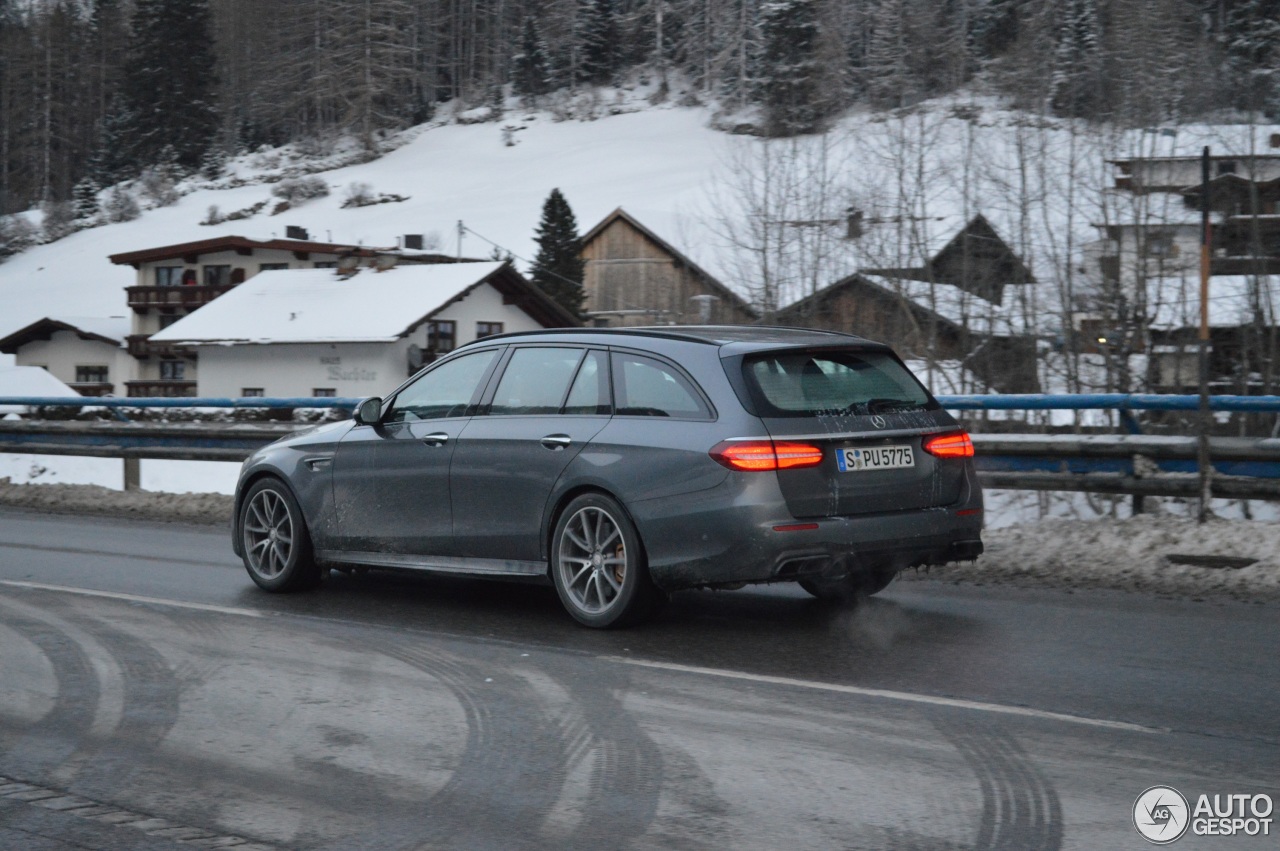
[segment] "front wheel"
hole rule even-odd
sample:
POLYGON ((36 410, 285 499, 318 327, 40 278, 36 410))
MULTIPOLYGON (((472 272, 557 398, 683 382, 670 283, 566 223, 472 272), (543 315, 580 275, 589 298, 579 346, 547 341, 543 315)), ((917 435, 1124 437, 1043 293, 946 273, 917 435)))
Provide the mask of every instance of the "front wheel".
POLYGON ((250 576, 259 587, 272 592, 288 592, 313 587, 320 582, 321 573, 314 560, 310 537, 300 508, 288 488, 277 479, 262 479, 250 488, 243 501, 239 521, 243 561, 250 576))
POLYGON ((553 533, 550 562, 552 577, 562 603, 571 616, 584 625, 597 628, 609 628, 637 622, 652 614, 661 599, 661 593, 650 580, 638 534, 623 509, 615 500, 602 494, 586 494, 571 501, 561 513, 553 533))

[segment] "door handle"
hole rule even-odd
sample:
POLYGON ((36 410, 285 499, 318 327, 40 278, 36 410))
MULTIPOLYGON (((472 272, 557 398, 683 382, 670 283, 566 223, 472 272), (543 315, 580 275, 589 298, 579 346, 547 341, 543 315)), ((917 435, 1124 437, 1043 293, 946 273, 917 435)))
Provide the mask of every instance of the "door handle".
POLYGON ((423 443, 429 446, 437 447, 445 445, 449 439, 449 434, 441 432, 437 432, 425 436, 421 439, 423 443))
POLYGON ((553 434, 541 438, 540 442, 546 448, 550 450, 557 451, 562 450, 571 444, 571 439, 568 435, 558 434, 553 434))

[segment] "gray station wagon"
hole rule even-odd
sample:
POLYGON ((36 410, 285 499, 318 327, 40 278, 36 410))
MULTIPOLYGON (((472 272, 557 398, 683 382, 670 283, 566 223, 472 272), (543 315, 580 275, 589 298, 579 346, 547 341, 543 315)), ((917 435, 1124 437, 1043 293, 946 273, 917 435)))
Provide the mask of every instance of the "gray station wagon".
POLYGON ((850 600, 882 590, 902 568, 972 559, 981 553, 982 498, 968 437, 887 346, 841 333, 753 326, 559 330, 491 336, 459 348, 425 368, 387 397, 362 400, 352 418, 278 441, 247 458, 237 486, 233 544, 256 584, 272 592, 313 586, 328 568, 363 567, 440 571, 492 577, 541 577, 553 583, 568 613, 588 627, 614 627, 645 618, 674 590, 788 581, 825 600, 850 600))

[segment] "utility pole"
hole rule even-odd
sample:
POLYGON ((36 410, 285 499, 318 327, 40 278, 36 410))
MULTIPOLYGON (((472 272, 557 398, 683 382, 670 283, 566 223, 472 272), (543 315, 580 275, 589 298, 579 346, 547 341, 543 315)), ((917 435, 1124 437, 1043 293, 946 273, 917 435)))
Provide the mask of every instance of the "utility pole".
POLYGON ((1202 157, 1201 216, 1202 234, 1200 261, 1200 321, 1198 346, 1199 399, 1198 471, 1200 495, 1198 513, 1198 523, 1204 523, 1208 516, 1211 493, 1212 466, 1210 457, 1209 434, 1212 419, 1209 404, 1209 285, 1212 241, 1210 213, 1210 147, 1204 146, 1202 157))

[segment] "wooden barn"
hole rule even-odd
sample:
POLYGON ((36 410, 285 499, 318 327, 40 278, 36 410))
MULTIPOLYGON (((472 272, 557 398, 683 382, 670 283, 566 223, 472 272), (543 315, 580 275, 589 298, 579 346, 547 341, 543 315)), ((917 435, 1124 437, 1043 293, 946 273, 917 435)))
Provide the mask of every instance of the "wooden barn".
POLYGON ((758 320, 757 312, 743 299, 647 227, 619 207, 583 236, 585 308, 590 324, 603 327, 616 326, 711 324, 750 324, 758 320))
POLYGON ((841 331, 892 345, 903 358, 921 357, 958 362, 994 389, 1006 393, 1040 392, 1036 369, 1036 337, 1015 312, 955 286, 896 277, 857 273, 777 312, 776 324, 841 331))

